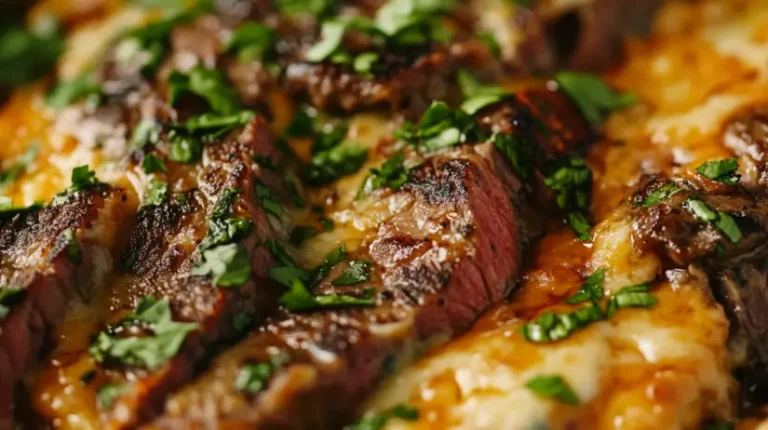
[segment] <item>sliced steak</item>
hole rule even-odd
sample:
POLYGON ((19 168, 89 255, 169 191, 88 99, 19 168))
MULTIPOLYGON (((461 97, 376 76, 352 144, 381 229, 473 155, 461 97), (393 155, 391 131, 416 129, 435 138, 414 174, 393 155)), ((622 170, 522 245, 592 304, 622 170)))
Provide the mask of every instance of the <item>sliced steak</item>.
POLYGON ((119 230, 130 226, 132 211, 122 190, 101 187, 74 193, 46 207, 17 215, 0 226, 0 315, 0 420, 10 419, 14 385, 38 360, 42 352, 53 347, 55 331, 63 320, 67 308, 75 302, 88 302, 101 288, 113 264, 112 251, 119 242, 119 230))
MULTIPOLYGON (((532 165, 531 181, 522 181, 491 143, 465 145, 434 155, 428 155, 409 173, 407 183, 397 191, 383 190, 368 197, 372 202, 356 202, 353 208, 375 203, 390 210, 377 226, 365 232, 358 247, 343 261, 322 272, 324 278, 310 292, 317 297, 371 298, 370 307, 349 309, 335 308, 306 312, 296 311, 297 284, 292 284, 290 297, 282 296, 283 310, 240 344, 215 359, 210 370, 169 400, 165 416, 149 427, 164 428, 338 428, 349 422, 366 396, 390 373, 410 360, 430 342, 445 340, 467 329, 480 313, 509 293, 521 264, 521 243, 531 230, 521 225, 526 219, 523 210, 533 213, 532 183, 542 174, 532 165), (339 277, 361 261, 368 261, 370 271, 363 281, 350 286, 339 284, 339 277), (248 385, 250 378, 257 379, 256 385, 248 385)), ((530 99, 579 117, 567 100, 533 92, 524 94, 488 112, 488 118, 495 116, 510 132, 519 133, 526 127, 518 119, 531 114, 530 99)), ((533 164, 574 150, 585 141, 575 138, 588 135, 583 118, 567 137, 553 133, 539 151, 547 156, 531 158, 533 164)), ((551 210, 540 207, 539 218, 551 210)))
MULTIPOLYGON (((278 201, 282 179, 273 172, 263 171, 253 162, 254 157, 269 157, 279 164, 281 155, 273 147, 274 139, 263 120, 257 120, 217 141, 207 144, 199 164, 169 165, 164 178, 167 183, 167 195, 161 202, 147 203, 147 196, 137 215, 137 219, 110 294, 102 304, 106 309, 91 335, 92 342, 81 346, 78 351, 62 351, 54 356, 53 370, 59 374, 78 372, 68 394, 79 399, 69 410, 56 412, 81 416, 96 428, 130 428, 152 417, 162 408, 165 396, 192 378, 197 367, 212 354, 214 347, 235 340, 243 318, 255 322, 266 317, 269 309, 276 307, 276 294, 263 279, 273 261, 264 244, 267 239, 288 237, 283 224, 288 220, 266 212, 259 198, 259 187, 269 187, 278 201), (109 346, 122 336, 133 336, 138 344, 145 336, 161 336, 156 328, 144 328, 126 315, 137 314, 147 300, 167 303, 173 324, 195 324, 179 340, 168 339, 132 358, 120 358, 124 352, 109 346), (224 261, 216 251, 230 245, 243 255, 237 282, 218 284, 216 269, 209 269, 224 261), (104 393, 116 386, 120 389, 107 398, 104 393), (163 348, 172 348, 167 358, 163 348), (198 271, 208 263, 209 271, 198 271), (88 375, 82 383, 79 374, 88 375), (182 342, 174 349, 168 345, 182 342)), ((163 143, 149 153, 163 155, 163 143)))

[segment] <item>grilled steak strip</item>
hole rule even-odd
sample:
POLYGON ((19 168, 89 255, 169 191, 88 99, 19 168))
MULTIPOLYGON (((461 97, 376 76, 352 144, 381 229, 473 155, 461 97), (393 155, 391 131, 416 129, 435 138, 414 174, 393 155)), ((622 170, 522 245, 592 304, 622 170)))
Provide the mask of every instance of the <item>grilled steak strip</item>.
MULTIPOLYGON (((371 308, 347 310, 336 309, 306 313, 284 310, 239 345, 217 357, 209 371, 169 400, 166 415, 154 425, 163 428, 202 428, 213 425, 236 428, 337 428, 349 422, 366 395, 385 377, 429 341, 453 336, 465 330, 487 306, 505 297, 520 266, 521 241, 534 230, 521 225, 532 212, 536 199, 530 196, 542 172, 537 172, 525 186, 489 142, 428 156, 409 175, 408 181, 398 192, 384 191, 371 197, 394 209, 378 227, 368 232, 355 252, 331 271, 311 292, 318 297, 342 294, 357 297, 374 294, 371 308), (358 260, 370 261, 370 277, 354 286, 340 286, 335 280, 358 260), (244 369, 269 362, 272 370, 259 390, 243 389, 244 369)), ((530 141, 535 145, 541 143, 533 162, 542 167, 546 160, 575 148, 587 134, 585 124, 565 97, 533 91, 490 110, 483 120, 500 119, 493 127, 535 138, 539 127, 529 129, 524 122, 536 112, 531 106, 549 107, 546 112, 560 112, 578 119, 559 118, 559 123, 578 125, 566 135, 556 126, 551 135, 530 141)), ((547 126, 558 117, 554 114, 535 117, 547 126)), ((549 199, 540 197, 540 205, 549 199)))
MULTIPOLYGON (((279 192, 282 178, 257 168, 253 156, 280 158, 273 146, 273 138, 263 121, 256 119, 241 130, 231 133, 219 142, 207 144, 200 165, 173 166, 165 176, 170 191, 166 199, 158 204, 144 204, 138 211, 136 224, 111 293, 105 302, 110 307, 105 319, 113 325, 105 333, 114 332, 130 309, 134 309, 149 297, 167 302, 175 323, 196 323, 170 359, 153 366, 134 362, 124 363, 118 358, 99 358, 94 352, 102 338, 96 338, 101 325, 92 334, 96 340, 87 351, 79 351, 76 359, 69 350, 67 362, 72 369, 86 369, 88 382, 79 386, 77 395, 82 399, 70 413, 97 418, 91 425, 104 428, 122 428, 133 427, 157 413, 166 396, 191 378, 196 368, 210 354, 212 346, 232 341, 238 334, 237 314, 256 322, 275 306, 275 296, 263 281, 272 262, 269 252, 263 246, 266 239, 286 237, 281 220, 263 209, 256 192, 257 186, 268 186, 279 192), (232 218, 250 225, 248 237, 233 236, 229 241, 247 254, 244 279, 236 284, 217 285, 214 275, 197 275, 194 269, 204 263, 202 252, 215 249, 218 244, 210 239, 217 231, 211 218, 216 210, 231 211, 232 218), (119 392, 106 401, 102 391, 111 387, 119 387, 119 392), (201 249, 202 244, 211 242, 210 247, 201 249)), ((224 229, 226 234, 243 234, 224 229)))
POLYGON ((17 215, 0 227, 0 295, 4 296, 2 301, 3 315, 0 319, 0 413, 0 420, 11 420, 14 385, 27 370, 38 361, 42 352, 55 344, 53 337, 69 306, 75 302, 89 302, 104 284, 105 277, 112 268, 112 252, 118 244, 119 230, 130 224, 132 210, 122 190, 101 187, 74 193, 46 207, 17 215))

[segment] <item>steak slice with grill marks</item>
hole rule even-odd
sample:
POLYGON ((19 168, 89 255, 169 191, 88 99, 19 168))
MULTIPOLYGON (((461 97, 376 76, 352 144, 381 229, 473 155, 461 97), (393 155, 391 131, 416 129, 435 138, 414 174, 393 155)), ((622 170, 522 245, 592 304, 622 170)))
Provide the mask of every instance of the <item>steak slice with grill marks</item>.
MULTIPOLYGON (((151 418, 164 403, 164 397, 192 378, 196 369, 211 352, 215 345, 232 341, 238 334, 238 318, 264 319, 268 310, 276 307, 276 295, 270 291, 269 284, 258 280, 266 277, 272 259, 264 245, 267 239, 287 237, 281 218, 267 214, 257 196, 256 187, 269 186, 277 197, 283 180, 274 173, 259 169, 253 160, 255 156, 272 158, 278 164, 280 155, 273 146, 273 137, 264 121, 258 118, 239 131, 206 146, 200 164, 170 166, 165 176, 169 192, 163 202, 152 204, 146 202, 138 211, 137 220, 110 295, 106 300, 107 314, 103 317, 109 325, 100 324, 92 335, 96 340, 89 346, 84 344, 73 359, 72 350, 53 360, 67 363, 59 370, 76 369, 87 374, 87 383, 75 382, 70 395, 79 399, 72 409, 61 412, 80 416, 95 428, 129 428, 151 418), (145 355, 127 362, 121 361, 119 353, 97 346, 109 336, 136 336, 136 340, 153 334, 153 330, 130 325, 124 329, 128 312, 146 305, 148 297, 167 303, 174 323, 193 323, 194 329, 182 335, 183 343, 164 360, 149 365, 145 355), (201 257, 201 246, 208 252, 229 244, 243 253, 240 281, 217 286, 216 270, 210 274, 195 272, 206 263, 216 265, 215 256, 201 257), (111 387, 120 387, 107 401, 103 393, 111 387)), ((164 354, 168 342, 152 350, 141 354, 164 354)))
MULTIPOLYGON (((386 190, 368 197, 389 210, 378 225, 365 233, 359 247, 325 275, 310 293, 318 296, 371 297, 370 307, 317 309, 311 312, 291 312, 285 308, 242 342, 219 356, 205 374, 168 400, 165 415, 150 428, 338 428, 351 421, 364 398, 397 366, 407 363, 427 342, 449 338, 468 328, 478 315, 507 294, 521 265, 521 244, 530 233, 522 224, 533 214, 532 190, 511 172, 510 166, 491 143, 465 145, 427 158, 410 172, 408 182, 397 191, 386 190), (359 261, 368 261, 369 274, 351 286, 337 280, 359 261)), ((568 138, 555 131, 539 149, 540 161, 574 149, 587 134, 585 123, 566 99, 534 93, 523 94, 577 118, 578 128, 568 138)), ((530 102, 522 95, 487 115, 531 116, 530 102)), ((290 310, 303 295, 293 284, 290 296, 280 300, 290 310)), ((526 128, 514 118, 507 118, 508 122, 499 126, 517 134, 526 128)), ((549 126, 551 118, 542 117, 542 123, 549 126)), ((536 173, 530 182, 539 181, 536 173)))
POLYGON ((132 217, 132 208, 122 190, 99 187, 72 193, 45 207, 16 215, 0 227, 0 352, 0 420, 11 420, 14 384, 39 358, 40 353, 52 346, 55 331, 64 318, 67 307, 77 301, 89 301, 104 284, 105 277, 112 268, 112 253, 118 244, 119 230, 129 224, 132 217))

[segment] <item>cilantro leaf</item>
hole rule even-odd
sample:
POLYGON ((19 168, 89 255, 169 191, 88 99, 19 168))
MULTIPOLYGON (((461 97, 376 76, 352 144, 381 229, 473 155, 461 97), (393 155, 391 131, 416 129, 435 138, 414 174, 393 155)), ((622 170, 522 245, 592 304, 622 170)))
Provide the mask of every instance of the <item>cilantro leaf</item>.
POLYGON ((555 192, 558 207, 568 212, 567 220, 569 224, 578 235, 580 240, 587 240, 591 238, 589 222, 585 214, 589 210, 591 198, 592 173, 583 160, 578 158, 560 159, 559 165, 552 173, 545 178, 545 185, 555 192))
POLYGON ((202 155, 203 149, 203 145, 199 138, 192 135, 176 133, 169 134, 171 142, 170 149, 168 156, 171 161, 186 164, 190 164, 199 160, 202 155))
POLYGON ((362 192, 366 194, 383 187, 388 187, 395 191, 401 188, 408 181, 408 171, 404 165, 405 156, 403 151, 399 151, 382 164, 381 169, 370 169, 370 173, 363 183, 362 192))
POLYGON ((346 430, 378 430, 384 427, 388 421, 394 418, 397 418, 408 421, 417 421, 420 415, 418 409, 409 406, 404 404, 398 404, 388 410, 367 416, 343 429, 346 430))
POLYGON ((248 124, 256 118, 256 114, 251 111, 244 110, 224 115, 210 112, 190 118, 185 123, 172 126, 178 129, 182 129, 191 134, 214 138, 222 136, 234 128, 248 124))
POLYGON ((509 161, 515 173, 519 175, 524 180, 528 178, 531 172, 534 160, 532 145, 530 145, 521 135, 496 133, 492 139, 494 145, 509 161))
POLYGON ((108 409, 112 407, 114 403, 120 396, 125 390, 124 386, 112 383, 106 383, 99 388, 96 394, 98 402, 102 409, 108 409))
POLYGON ((669 183, 651 193, 641 202, 636 202, 632 205, 636 206, 649 207, 653 206, 684 190, 674 183, 669 183))
POLYGON ((725 160, 705 162, 696 168, 697 173, 711 180, 723 183, 729 185, 735 185, 739 182, 741 175, 735 174, 739 166, 736 158, 725 159, 725 160))
POLYGON ((567 404, 576 406, 580 403, 579 398, 562 377, 558 375, 539 375, 529 380, 525 386, 530 390, 541 396, 551 398, 567 404))
POLYGON ((306 179, 309 184, 314 185, 325 185, 337 179, 354 173, 358 171, 366 161, 368 152, 366 149, 352 144, 344 144, 332 148, 328 150, 317 153, 313 157, 306 173, 306 179))
POLYGON ((315 16, 322 16, 333 10, 336 4, 336 0, 275 0, 276 7, 283 13, 291 15, 304 14, 315 16))
POLYGON ((368 280, 370 275, 370 264, 368 261, 358 260, 353 260, 345 271, 337 278, 331 282, 332 285, 337 286, 343 286, 359 284, 368 280))
POLYGON ((603 118, 603 114, 609 112, 626 108, 634 104, 638 100, 634 94, 617 92, 609 87, 597 76, 585 73, 569 72, 560 72, 554 78, 561 88, 573 101, 587 120, 592 124, 598 124, 603 118))
POLYGON ((186 74, 179 71, 174 71, 170 76, 168 80, 168 98, 170 106, 176 106, 182 94, 189 93, 199 96, 207 102, 214 113, 224 115, 230 115, 238 112, 238 98, 236 93, 227 83, 224 76, 219 70, 207 69, 201 66, 197 66, 186 74))
POLYGON ((156 369, 177 353, 188 333, 199 328, 198 324, 175 322, 172 318, 170 306, 168 300, 158 300, 152 296, 147 296, 140 301, 133 313, 121 323, 111 326, 100 332, 93 344, 89 348, 89 353, 96 361, 101 363, 107 360, 114 360, 125 365, 156 369), (144 337, 134 336, 120 336, 118 333, 137 323, 141 324, 151 330, 152 334, 144 337))
POLYGON ((158 143, 160 138, 161 127, 160 124, 153 120, 142 120, 134 128, 131 138, 131 145, 133 149, 141 149, 148 145, 154 145, 158 143))
POLYGON ((261 23, 251 22, 247 22, 236 29, 225 46, 225 52, 230 53, 237 52, 239 61, 245 63, 264 60, 273 50, 275 41, 275 35, 272 29, 261 23))
POLYGON ((50 107, 57 110, 62 109, 77 101, 86 98, 91 102, 97 104, 101 94, 102 90, 93 77, 89 74, 85 74, 68 81, 63 81, 56 84, 46 96, 46 104, 50 107))
POLYGON ((167 172, 167 168, 163 160, 155 155, 151 153, 145 155, 142 164, 143 169, 145 173, 150 174, 158 172, 167 172))
POLYGON ((312 295, 303 282, 296 278, 287 292, 280 296, 279 303, 290 311, 300 311, 311 310, 319 308, 336 307, 362 306, 366 307, 375 305, 372 298, 360 298, 352 296, 335 294, 316 296, 312 295))
POLYGON ((157 206, 162 204, 167 201, 168 185, 164 182, 157 179, 152 179, 149 184, 144 197, 143 206, 157 206))
POLYGON ((290 355, 277 353, 271 356, 269 362, 250 363, 246 363, 241 369, 235 381, 235 388, 242 393, 251 394, 255 394, 263 390, 276 371, 290 360, 290 355))
POLYGON ((460 88, 465 99, 460 108, 469 115, 473 115, 481 110, 512 95, 498 86, 485 85, 477 80, 468 72, 464 70, 460 70, 458 74, 458 80, 460 88))
POLYGON ((703 201, 699 200, 694 197, 689 197, 684 203, 684 207, 689 211, 697 218, 703 221, 714 225, 733 243, 737 243, 742 239, 743 235, 740 229, 733 218, 727 213, 719 211, 715 211, 708 207, 703 201))
POLYGON ((256 184, 255 189, 256 195, 266 212, 280 218, 283 212, 282 206, 280 205, 279 198, 276 193, 266 186, 260 184, 256 184))
POLYGON ((605 319, 605 314, 601 308, 595 303, 590 304, 571 312, 562 313, 556 314, 552 312, 547 312, 541 315, 537 320, 529 322, 520 327, 521 333, 529 342, 540 343, 553 342, 570 336, 573 332, 586 326, 594 322, 605 319))
POLYGON ((460 109, 452 110, 445 103, 434 101, 427 110, 416 127, 407 124, 400 130, 396 132, 396 137, 400 137, 410 143, 420 143, 420 148, 425 152, 431 152, 465 143, 477 142, 485 139, 484 133, 474 118, 460 109))
POLYGON ((193 276, 212 276, 213 280, 213 285, 217 287, 239 287, 245 284, 251 278, 251 270, 249 258, 245 250, 240 247, 235 243, 223 245, 203 251, 203 259, 193 267, 189 273, 193 276))

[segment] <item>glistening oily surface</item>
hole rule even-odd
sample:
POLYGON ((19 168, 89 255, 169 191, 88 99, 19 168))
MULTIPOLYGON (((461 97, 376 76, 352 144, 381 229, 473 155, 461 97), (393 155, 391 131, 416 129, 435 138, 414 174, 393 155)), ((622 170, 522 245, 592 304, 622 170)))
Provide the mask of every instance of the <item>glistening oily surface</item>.
MULTIPOLYGON (((768 9, 757 1, 664 2, 649 40, 629 42, 625 63, 603 77, 617 92, 593 75, 557 72, 566 68, 595 68, 615 60, 621 31, 638 31, 659 1, 294 1, 47 1, 33 7, 24 40, 48 58, 16 56, 40 68, 62 54, 51 76, 11 93, 0 115, 3 202, 0 211, 0 428, 140 428, 699 428, 705 424, 729 428, 738 416, 759 416, 768 357, 762 312, 765 307, 766 179, 768 9), (556 77, 549 81, 525 77, 532 73, 556 77)), ((739 422, 747 429, 759 425, 756 417, 739 422)), ((18 85, 0 71, 2 87, 18 85)))

